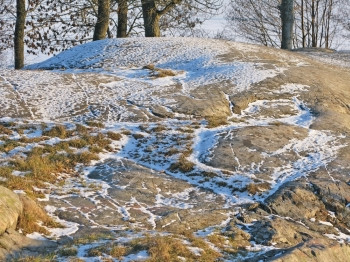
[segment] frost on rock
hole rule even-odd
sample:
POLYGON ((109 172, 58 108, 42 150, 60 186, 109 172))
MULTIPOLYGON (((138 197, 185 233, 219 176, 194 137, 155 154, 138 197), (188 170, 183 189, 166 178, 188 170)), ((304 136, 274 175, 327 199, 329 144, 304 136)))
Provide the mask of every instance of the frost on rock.
MULTIPOLYGON (((11 167, 12 163, 18 163, 9 174, 0 175, 0 183, 7 183, 10 177, 25 179, 32 177, 33 168, 12 160, 30 159, 33 150, 42 153, 39 158, 69 161, 84 156, 92 158, 58 172, 56 179, 32 189, 41 194, 39 200, 51 217, 61 224, 62 228, 45 227, 49 234, 30 233, 28 237, 41 240, 73 238, 72 247, 76 257, 88 261, 92 259, 111 259, 114 251, 120 261, 147 260, 152 256, 158 246, 169 245, 179 252, 175 259, 185 260, 211 256, 207 261, 215 261, 219 256, 228 261, 235 261, 273 257, 290 248, 305 242, 307 238, 344 242, 349 241, 346 216, 337 216, 337 212, 348 213, 349 187, 346 177, 350 171, 347 161, 347 134, 331 128, 313 128, 325 109, 320 107, 326 96, 314 98, 318 94, 310 83, 294 78, 288 70, 300 70, 300 65, 307 67, 309 62, 295 56, 288 57, 285 52, 225 41, 184 38, 134 39, 130 38, 97 41, 68 50, 44 62, 26 67, 24 71, 0 70, 1 107, 0 131, 1 167, 11 167), (162 70, 171 70, 163 77, 156 77, 162 70), (54 146, 58 151, 51 155, 54 146)), ((14 192, 29 193, 19 188, 14 192)), ((64 261, 64 256, 59 254, 59 261, 64 261)))

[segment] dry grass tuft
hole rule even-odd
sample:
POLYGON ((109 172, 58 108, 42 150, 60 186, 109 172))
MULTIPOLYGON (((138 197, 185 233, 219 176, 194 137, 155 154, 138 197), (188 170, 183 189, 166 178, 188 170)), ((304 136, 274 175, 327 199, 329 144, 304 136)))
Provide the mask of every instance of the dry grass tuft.
POLYGON ((110 254, 111 256, 120 260, 126 255, 128 250, 125 246, 119 245, 115 245, 114 247, 113 245, 110 251, 110 254))
POLYGON ((27 256, 15 258, 7 260, 5 261, 14 262, 55 262, 57 261, 55 257, 56 257, 55 254, 50 254, 46 255, 32 256, 27 256))
POLYGON ((78 154, 75 154, 71 155, 72 158, 74 162, 76 162, 84 164, 88 164, 92 161, 95 160, 99 160, 99 158, 97 154, 86 151, 82 152, 78 154))
POLYGON ((67 141, 67 145, 70 147, 78 148, 82 148, 88 145, 87 141, 81 138, 78 138, 74 139, 67 141))
POLYGON ((64 257, 75 256, 77 255, 78 251, 76 247, 67 247, 60 249, 58 252, 59 255, 64 257))
POLYGON ((155 70, 155 68, 154 64, 147 64, 149 65, 145 65, 143 68, 143 69, 154 70, 155 70))
POLYGON ((10 135, 14 132, 13 131, 1 124, 0 125, 0 134, 10 135))
POLYGON ((169 169, 173 172, 175 171, 179 171, 185 173, 186 173, 190 172, 194 170, 194 166, 195 166, 193 162, 188 161, 184 155, 180 155, 180 156, 177 162, 176 163, 172 163, 169 169))
POLYGON ((8 153, 9 152, 15 148, 21 145, 18 141, 10 140, 5 140, 3 144, 0 145, 0 151, 8 153))
POLYGON ((122 138, 122 135, 121 134, 110 131, 108 132, 107 133, 108 138, 109 138, 113 140, 118 141, 122 138))
POLYGON ((175 76, 176 74, 175 72, 169 69, 163 69, 155 67, 155 65, 153 64, 149 64, 143 67, 143 69, 146 69, 151 70, 150 75, 151 77, 158 78, 170 76, 175 76))
POLYGON ((85 135, 88 133, 89 130, 90 129, 80 124, 76 124, 76 129, 74 130, 80 134, 85 135))
POLYGON ((94 127, 103 128, 104 126, 105 125, 101 122, 95 121, 86 121, 86 125, 91 126, 89 127, 94 127))
POLYGON ((53 228, 63 227, 62 225, 56 222, 50 217, 46 213, 38 203, 28 197, 24 195, 20 195, 21 202, 23 203, 23 212, 19 219, 17 227, 21 229, 24 234, 29 234, 35 232, 46 234, 50 233, 43 227, 38 224, 38 222, 42 222, 42 225, 48 227, 53 228))
POLYGON ((156 69, 156 72, 153 73, 152 76, 158 78, 166 77, 170 76, 174 76, 177 74, 171 70, 167 69, 156 69))
POLYGON ((218 176, 216 173, 208 171, 203 171, 199 174, 202 176, 210 178, 213 178, 218 176))
POLYGON ((80 238, 74 239, 73 244, 78 245, 82 245, 89 244, 101 239, 111 239, 112 237, 112 235, 107 233, 102 233, 96 234, 98 233, 93 233, 84 236, 80 238))
POLYGON ((271 186, 268 182, 265 182, 261 183, 252 183, 248 184, 246 188, 248 192, 252 195, 269 190, 271 187, 271 186))
POLYGON ((179 149, 175 148, 177 147, 174 147, 170 148, 167 152, 166 151, 164 155, 167 156, 171 156, 179 153, 180 152, 179 149))
POLYGON ((227 119, 226 117, 222 117, 208 116, 210 117, 206 117, 207 123, 208 121, 207 127, 210 128, 214 128, 219 126, 226 125, 228 124, 227 119))
POLYGON ((161 132, 167 130, 167 128, 163 125, 157 125, 157 126, 151 129, 151 132, 161 132))
POLYGON ((140 139, 144 138, 144 135, 140 133, 134 133, 132 136, 136 139, 140 139))
POLYGON ((49 130, 45 131, 43 131, 43 136, 56 137, 63 139, 70 137, 72 134, 72 132, 67 130, 66 131, 66 127, 62 125, 58 125, 53 127, 49 130))

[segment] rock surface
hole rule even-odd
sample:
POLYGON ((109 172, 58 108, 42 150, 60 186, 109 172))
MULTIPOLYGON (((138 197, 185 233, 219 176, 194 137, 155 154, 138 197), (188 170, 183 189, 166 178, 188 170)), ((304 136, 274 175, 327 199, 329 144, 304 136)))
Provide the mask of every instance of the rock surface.
MULTIPOLYGON (((66 234, 76 240, 103 233, 109 236, 92 244, 102 247, 110 243, 129 246, 137 239, 158 234, 170 236, 186 244, 199 261, 204 249, 202 241, 208 243, 228 261, 346 261, 349 255, 350 229, 350 162, 350 70, 346 67, 331 66, 314 60, 301 54, 255 46, 216 40, 174 39, 163 38, 159 40, 149 39, 139 42, 133 39, 115 40, 89 44, 62 54, 42 64, 31 66, 36 69, 61 69, 63 64, 71 70, 61 72, 0 70, 0 91, 2 95, 0 116, 28 120, 35 127, 24 127, 19 138, 37 136, 44 141, 20 145, 25 149, 64 140, 57 137, 50 138, 39 135, 51 127, 44 127, 43 120, 51 119, 50 126, 64 122, 70 131, 77 127, 76 123, 88 125, 89 120, 104 122, 105 126, 90 128, 90 134, 118 132, 121 137, 100 154, 101 160, 77 167, 72 174, 60 174, 59 183, 40 190, 46 194, 42 201, 50 215, 64 222, 68 228, 51 231, 61 242, 70 241, 66 234), (153 63, 160 68, 172 70, 175 75, 156 79, 144 66, 153 63), (89 72, 81 73, 89 67, 89 72)), ((89 244, 76 245, 80 258, 87 259, 89 244)), ((3 153, 4 165, 17 151, 3 153)), ((1 138, 4 144, 11 137, 4 134, 1 138)), ((72 149, 80 152, 86 149, 82 148, 72 149)), ((19 121, 21 126, 28 124, 19 121)))
POLYGON ((9 229, 15 229, 17 224, 18 219, 21 213, 22 213, 23 207, 22 203, 17 195, 10 190, 2 186, 0 186, 0 235, 1 235, 9 229))

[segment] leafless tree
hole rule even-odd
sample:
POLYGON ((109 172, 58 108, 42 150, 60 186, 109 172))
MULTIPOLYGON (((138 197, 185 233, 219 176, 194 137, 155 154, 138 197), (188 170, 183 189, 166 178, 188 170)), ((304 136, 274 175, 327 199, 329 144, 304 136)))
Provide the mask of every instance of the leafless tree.
POLYGON ((194 28, 196 24, 200 23, 208 17, 207 15, 217 12, 221 6, 221 0, 165 0, 161 1, 153 0, 141 0, 143 14, 145 33, 145 37, 156 37, 161 35, 161 25, 165 30, 170 29, 170 31, 180 26, 192 29, 194 28))
POLYGON ((292 49, 293 37, 294 16, 294 0, 282 0, 281 2, 280 9, 280 13, 282 24, 282 33, 281 48, 284 49, 292 49))
POLYGON ((97 20, 94 29, 93 41, 104 39, 106 37, 109 25, 110 13, 110 0, 98 0, 98 5, 97 20))
MULTIPOLYGON (((305 47, 318 47, 331 48, 334 39, 341 36, 344 31, 346 20, 348 21, 350 16, 349 5, 349 0, 294 0, 294 15, 295 13, 293 46, 294 48, 305 47)), ((241 37, 253 42, 276 47, 280 46, 282 38, 282 25, 279 17, 280 13, 279 7, 282 0, 262 0, 258 1, 250 0, 236 0, 230 2, 230 7, 227 14, 227 19, 233 29, 239 31, 241 37)))

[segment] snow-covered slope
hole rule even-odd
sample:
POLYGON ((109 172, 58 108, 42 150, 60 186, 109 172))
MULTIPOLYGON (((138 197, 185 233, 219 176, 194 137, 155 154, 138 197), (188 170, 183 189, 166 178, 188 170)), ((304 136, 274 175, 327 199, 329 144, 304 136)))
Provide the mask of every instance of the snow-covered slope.
POLYGON ((62 53, 41 63, 28 66, 25 69, 71 69, 74 73, 83 68, 84 72, 95 72, 115 75, 119 77, 136 79, 134 81, 147 81, 148 72, 142 68, 152 64, 159 68, 175 70, 177 76, 150 82, 163 86, 183 82, 190 86, 204 85, 226 80, 236 79, 237 89, 241 91, 248 88, 251 83, 258 82, 268 77, 273 76, 280 72, 280 68, 275 70, 258 68, 251 63, 236 61, 225 62, 217 57, 229 53, 232 48, 236 48, 247 51, 255 49, 257 47, 242 44, 210 39, 188 38, 148 38, 142 39, 138 38, 130 39, 109 39, 93 42, 73 48, 62 53))

